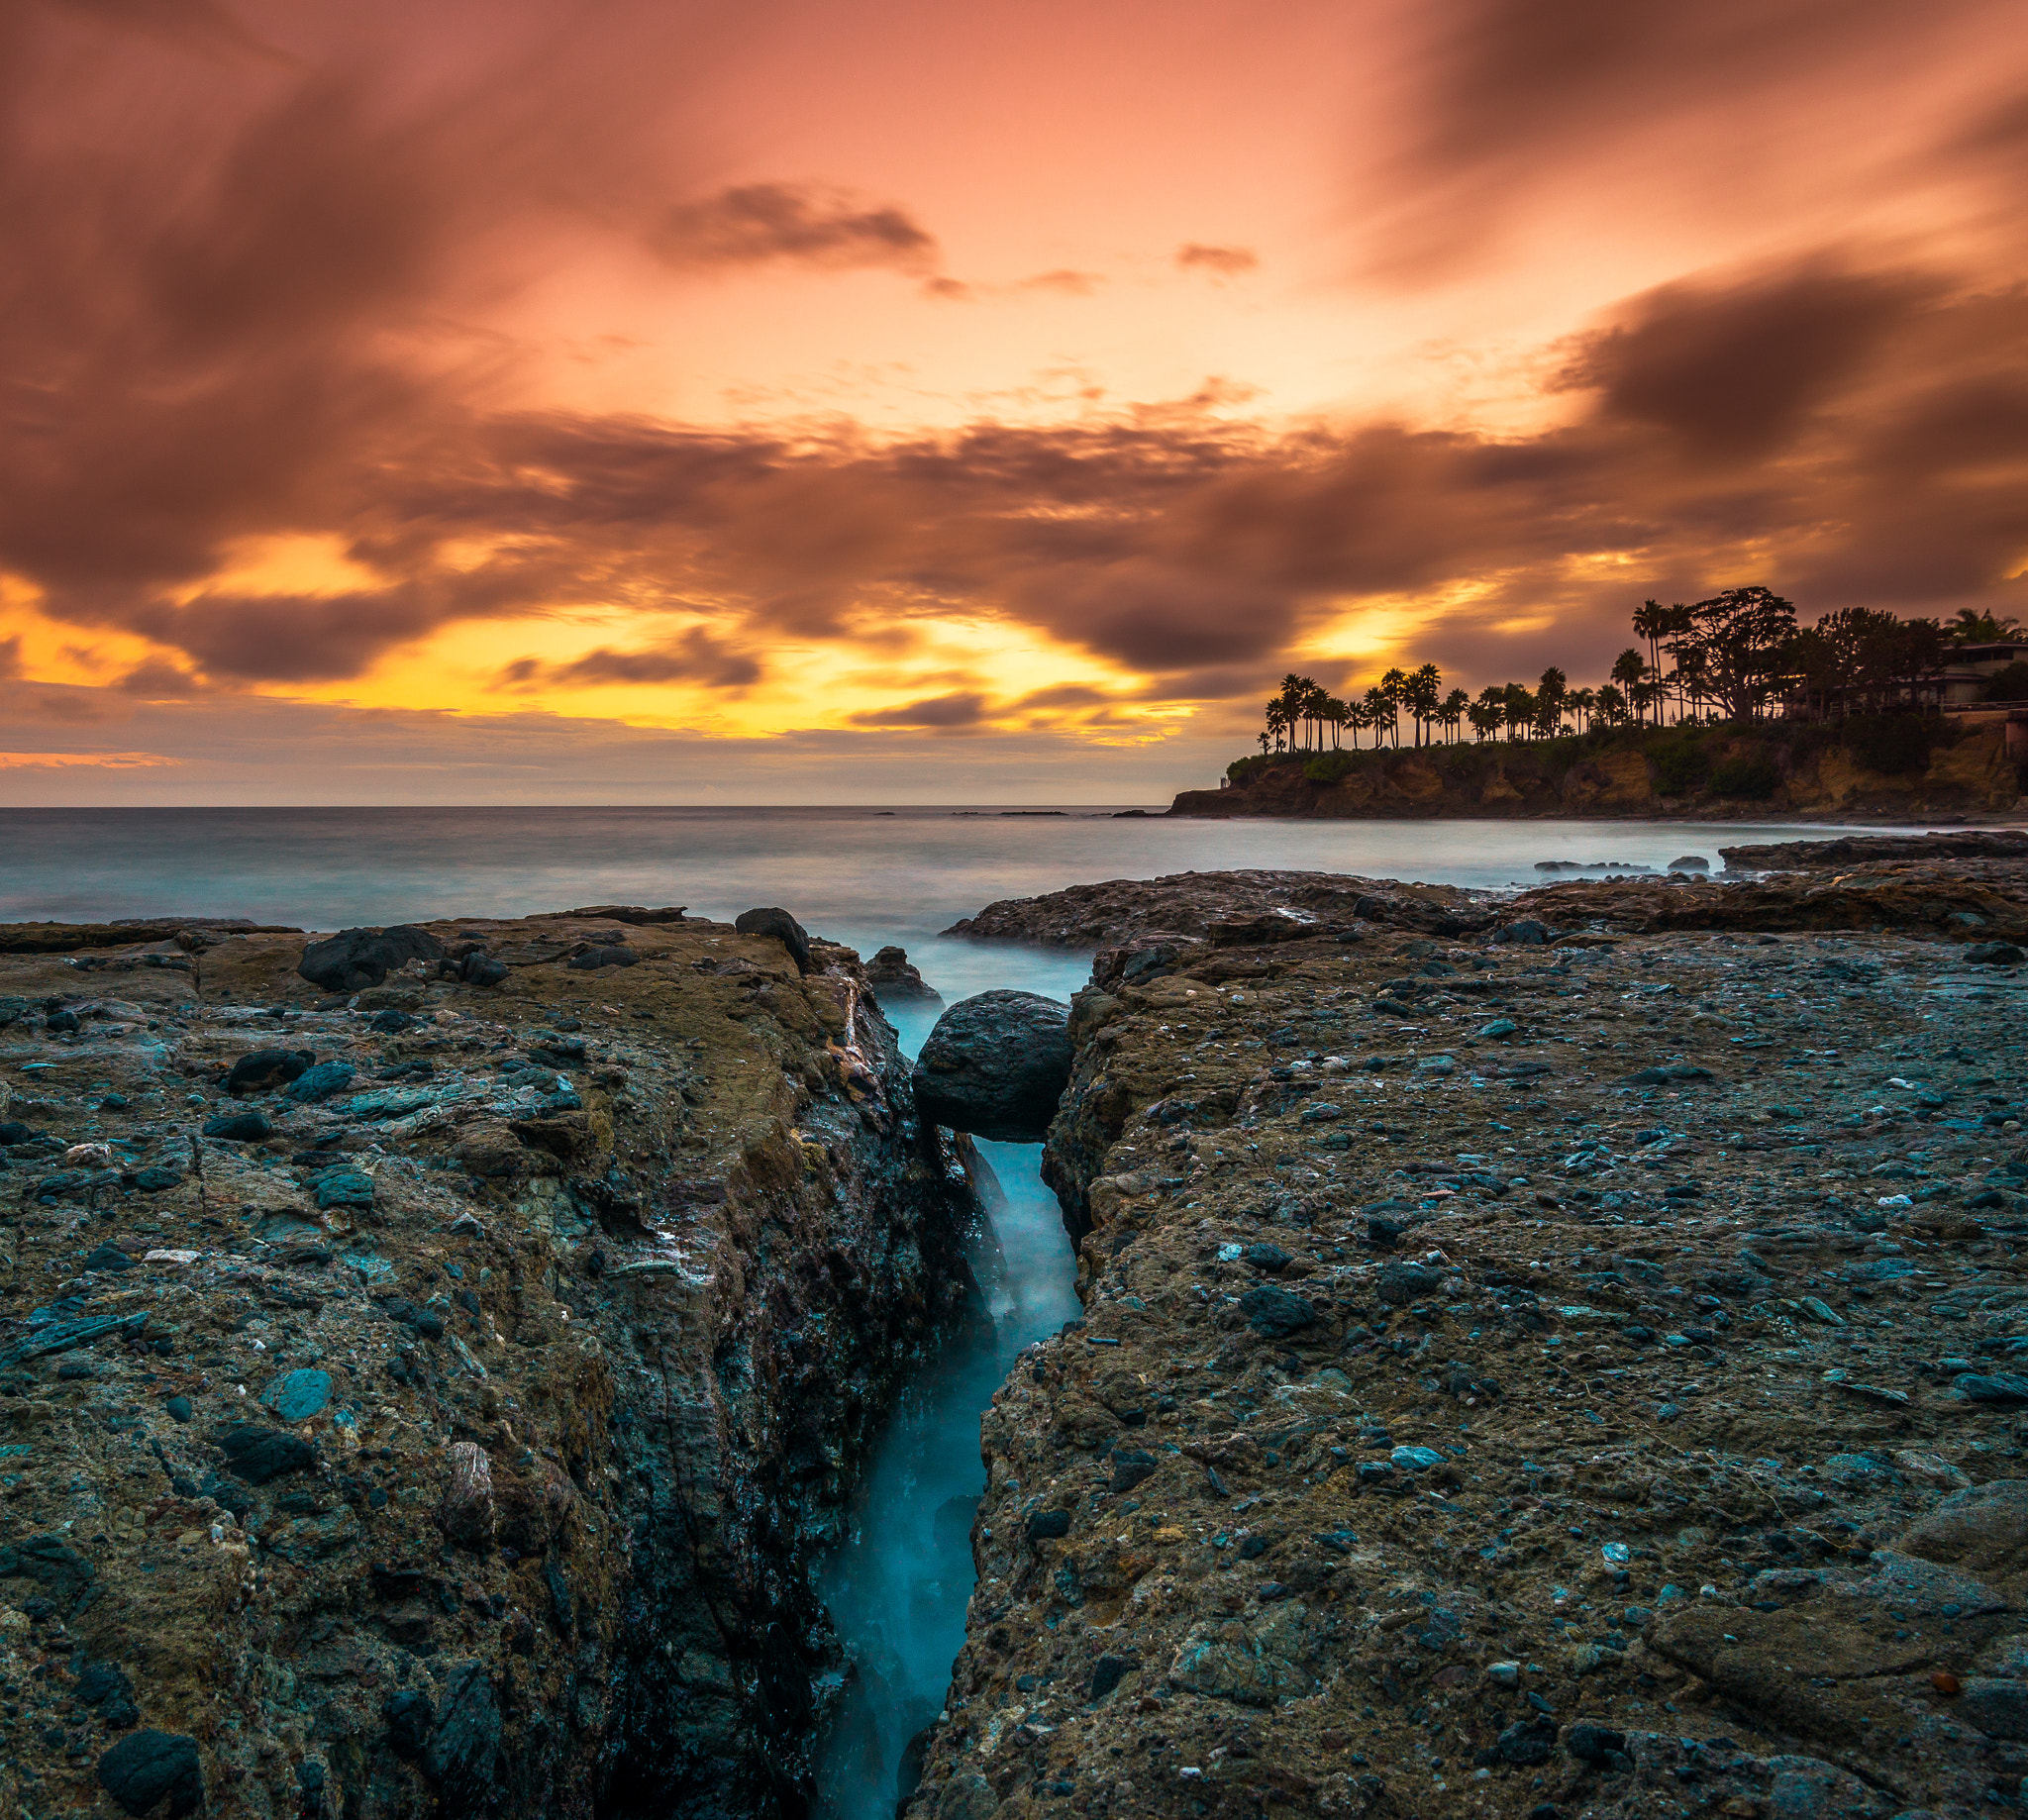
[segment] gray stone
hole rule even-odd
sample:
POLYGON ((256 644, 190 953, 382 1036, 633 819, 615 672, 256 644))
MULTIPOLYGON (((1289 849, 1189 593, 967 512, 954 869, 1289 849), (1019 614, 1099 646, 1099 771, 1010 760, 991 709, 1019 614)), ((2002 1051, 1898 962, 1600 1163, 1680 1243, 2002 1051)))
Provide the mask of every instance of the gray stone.
POLYGON ((1031 993, 997 990, 969 997, 945 1011, 925 1044, 912 1075, 917 1107, 925 1120, 995 1142, 1041 1142, 1069 1079, 1072 1052, 1065 1005, 1031 993))

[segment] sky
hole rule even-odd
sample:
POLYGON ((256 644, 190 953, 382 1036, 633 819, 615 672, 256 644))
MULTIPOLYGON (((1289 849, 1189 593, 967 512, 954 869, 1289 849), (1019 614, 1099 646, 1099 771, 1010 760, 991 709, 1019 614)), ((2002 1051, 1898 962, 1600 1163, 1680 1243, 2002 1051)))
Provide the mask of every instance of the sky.
POLYGON ((963 8, 913 0, 15 0, 0 31, 0 803, 1150 802, 1214 780, 1290 668, 1342 694, 1425 659, 1470 690, 1563 666, 1575 684, 1603 677, 1641 601, 1772 585, 1800 609, 2028 610, 2028 39, 2016 0, 977 0, 963 8))

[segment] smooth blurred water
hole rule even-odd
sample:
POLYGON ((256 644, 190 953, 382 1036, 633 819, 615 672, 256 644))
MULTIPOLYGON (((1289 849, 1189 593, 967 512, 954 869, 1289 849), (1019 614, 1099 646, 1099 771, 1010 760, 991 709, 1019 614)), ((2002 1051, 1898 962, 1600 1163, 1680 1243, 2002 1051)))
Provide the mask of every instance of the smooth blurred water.
MULTIPOLYGON (((933 809, 434 808, 412 809, 0 809, 0 920, 105 918, 179 913, 242 916, 317 929, 471 914, 514 915, 599 903, 684 904, 695 913, 725 918, 758 904, 781 904, 816 932, 866 950, 890 941, 916 951, 941 928, 996 899, 1112 877, 1239 867, 1313 869, 1481 886, 1536 883, 1539 859, 1621 860, 1659 866, 1691 852, 1718 863, 1715 843, 1835 830, 1600 821, 1367 822, 1122 820, 1086 808, 1048 816, 933 809)), ((933 963, 948 996, 1001 983, 993 951, 947 943, 933 963)))
MULTIPOLYGON (((515 915, 602 903, 677 904, 724 921, 755 905, 783 905, 814 932, 870 953, 896 942, 951 1002, 991 987, 1018 987, 1065 1000, 1088 975, 1088 956, 939 938, 938 931, 993 900, 1113 877, 1245 867, 1309 869, 1480 886, 1540 883, 1538 859, 1616 860, 1659 867, 1691 853, 1718 864, 1716 844, 1835 831, 1768 826, 1536 821, 1386 823, 1121 820, 1087 809, 1047 816, 932 810, 575 808, 0 810, 0 920, 93 920, 177 913, 244 917, 316 929, 471 915, 515 915)), ((1004 1189, 973 1262, 993 1317, 989 1327, 948 1347, 895 1410, 855 1505, 852 1538, 823 1568, 823 1588, 856 1670, 824 1748, 818 1809, 822 1820, 891 1820, 905 1745, 940 1709, 973 1580, 967 1537, 982 1484, 977 1420, 1017 1352, 1076 1313, 1073 1261, 1055 1200, 1039 1179, 1040 1146, 978 1146, 1004 1189)), ((914 1055, 934 1022, 934 1009, 896 1012, 904 1048, 914 1055)))

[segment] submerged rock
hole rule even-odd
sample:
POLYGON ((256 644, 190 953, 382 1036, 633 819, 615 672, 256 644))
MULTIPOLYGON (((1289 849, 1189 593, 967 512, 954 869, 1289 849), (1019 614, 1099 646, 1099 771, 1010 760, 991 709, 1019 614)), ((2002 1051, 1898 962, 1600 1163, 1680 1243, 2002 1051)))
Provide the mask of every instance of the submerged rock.
POLYGON ((1066 1006, 1033 993, 998 990, 976 995, 953 1006, 937 1021, 912 1073, 917 1106, 925 1119, 973 1136, 1001 1142, 1039 1142, 1045 1135, 1070 1074, 1071 1051, 1066 1006))
POLYGON ((917 968, 909 962, 904 948, 887 945, 876 952, 866 966, 866 976, 881 1004, 943 1004, 943 997, 925 981, 917 968))

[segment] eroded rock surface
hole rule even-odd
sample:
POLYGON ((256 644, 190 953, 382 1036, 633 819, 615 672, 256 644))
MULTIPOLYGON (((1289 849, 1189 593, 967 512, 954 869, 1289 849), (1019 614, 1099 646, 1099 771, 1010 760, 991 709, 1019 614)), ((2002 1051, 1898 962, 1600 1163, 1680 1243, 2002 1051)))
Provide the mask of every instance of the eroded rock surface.
POLYGON ((1150 880, 1118 879, 1070 887, 1032 898, 1000 900, 943 932, 947 935, 1021 941, 1046 947, 1107 949, 1160 934, 1232 945, 1351 931, 1368 922, 1430 933, 1457 934, 1491 927, 1490 894, 1457 887, 1366 879, 1348 874, 1256 870, 1178 873, 1150 880))
POLYGON ((1023 1355, 982 1424, 989 1484, 973 1539, 980 1575, 952 1690, 907 1812, 916 1820, 1025 1820, 1033 1814, 1732 1816, 1966 1815, 2014 1806, 2028 1763, 2028 1159, 2021 1128, 2028 972, 1967 962, 1952 941, 1859 930, 1796 934, 1695 933, 1591 930, 1559 908, 1575 892, 1700 892, 1705 886, 1565 886, 1529 896, 1562 947, 1386 933, 1224 946, 1182 942, 1193 883, 1169 915, 1153 891, 1129 923, 1090 926, 1117 949, 1073 1006, 1074 1074, 1044 1160, 1078 1235, 1083 1323, 1023 1355))
POLYGON ((799 1810, 816 1678, 837 1665, 806 1576, 895 1385, 971 1292, 959 1239, 968 1203, 915 1109, 894 1041, 850 951, 813 942, 805 978, 776 930, 751 937, 673 911, 613 910, 427 926, 370 990, 329 995, 301 974, 306 937, 224 928, 89 930, 61 951, 25 938, 0 965, 0 1813, 309 1817, 759 1815, 799 1810), (500 976, 472 984, 466 961, 482 953, 500 976))

